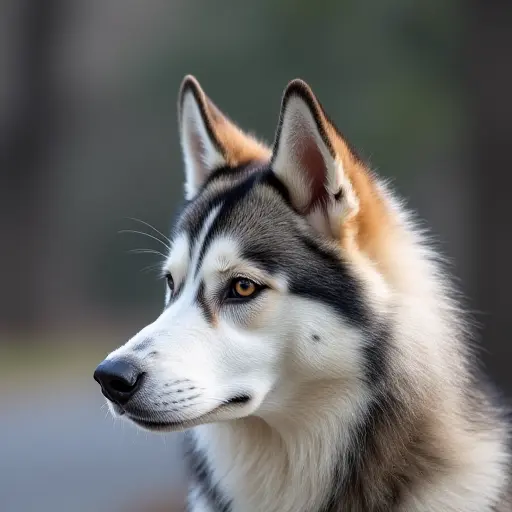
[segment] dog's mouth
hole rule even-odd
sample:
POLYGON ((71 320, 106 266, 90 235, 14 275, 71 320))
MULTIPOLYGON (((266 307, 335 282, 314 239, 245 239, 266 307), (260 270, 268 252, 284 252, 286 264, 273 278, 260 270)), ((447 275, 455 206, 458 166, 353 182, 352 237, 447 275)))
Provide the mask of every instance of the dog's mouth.
POLYGON ((250 395, 245 394, 241 394, 239 395, 233 396, 233 397, 224 402, 221 406, 238 405, 244 405, 249 402, 251 399, 250 395))
POLYGON ((241 406, 245 405, 251 401, 251 396, 244 394, 240 394, 234 396, 220 404, 219 406, 208 412, 195 417, 176 420, 163 421, 159 420, 153 420, 149 417, 143 418, 131 415, 130 412, 123 409, 117 406, 116 411, 120 416, 124 415, 137 425, 142 428, 153 431, 176 431, 185 430, 194 426, 208 422, 216 417, 218 412, 223 410, 232 411, 241 406))

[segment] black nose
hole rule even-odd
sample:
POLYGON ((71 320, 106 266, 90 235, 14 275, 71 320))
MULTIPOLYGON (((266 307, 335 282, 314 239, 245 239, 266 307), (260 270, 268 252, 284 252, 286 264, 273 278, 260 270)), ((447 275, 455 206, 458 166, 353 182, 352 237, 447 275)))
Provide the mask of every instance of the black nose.
POLYGON ((100 385, 104 396, 110 400, 120 405, 125 405, 139 388, 142 381, 143 373, 131 362, 121 359, 106 359, 97 367, 94 373, 94 378, 100 385))

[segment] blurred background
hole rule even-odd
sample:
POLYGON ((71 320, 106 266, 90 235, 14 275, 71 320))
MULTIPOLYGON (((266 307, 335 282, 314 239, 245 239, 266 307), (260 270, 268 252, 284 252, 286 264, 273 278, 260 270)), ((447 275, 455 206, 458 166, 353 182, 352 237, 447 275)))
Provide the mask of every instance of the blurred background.
POLYGON ((257 2, 190 0, 0 0, 0 512, 149 512, 181 510, 185 483, 178 435, 148 435, 110 418, 92 373, 99 360, 159 314, 165 289, 155 272, 143 270, 160 262, 157 255, 129 252, 134 249, 162 250, 155 239, 121 230, 152 231, 132 218, 142 219, 166 233, 182 194, 182 168, 176 126, 176 95, 184 74, 195 74, 211 98, 238 123, 272 142, 283 88, 294 77, 307 79, 338 126, 378 172, 390 179, 430 226, 444 253, 453 261, 453 270, 480 326, 479 335, 485 365, 508 396, 512 391, 509 294, 512 284, 509 183, 512 170, 512 2, 491 0, 383 0, 364 3, 356 0, 261 0, 257 2))

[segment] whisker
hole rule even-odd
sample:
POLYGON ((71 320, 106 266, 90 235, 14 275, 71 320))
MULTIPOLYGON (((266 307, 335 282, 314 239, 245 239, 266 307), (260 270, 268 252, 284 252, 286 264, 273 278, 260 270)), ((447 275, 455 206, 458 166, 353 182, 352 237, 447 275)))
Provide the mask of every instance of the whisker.
POLYGON ((154 271, 159 273, 157 274, 161 274, 160 269, 161 271, 161 264, 159 263, 155 263, 142 268, 140 271, 141 272, 152 272, 154 271))
POLYGON ((128 217, 129 220, 133 220, 134 221, 139 222, 145 225, 161 236, 164 240, 166 242, 170 244, 171 240, 159 230, 149 223, 141 219, 130 217, 128 217))
POLYGON ((128 253, 141 254, 153 254, 161 256, 164 258, 168 257, 161 252, 157 250, 151 249, 132 249, 127 251, 128 253))
POLYGON ((170 251, 170 246, 160 239, 148 233, 140 231, 134 230, 130 230, 124 229, 126 230, 121 230, 118 232, 119 234, 123 233, 127 233, 138 234, 148 237, 154 240, 163 245, 166 249, 170 251))

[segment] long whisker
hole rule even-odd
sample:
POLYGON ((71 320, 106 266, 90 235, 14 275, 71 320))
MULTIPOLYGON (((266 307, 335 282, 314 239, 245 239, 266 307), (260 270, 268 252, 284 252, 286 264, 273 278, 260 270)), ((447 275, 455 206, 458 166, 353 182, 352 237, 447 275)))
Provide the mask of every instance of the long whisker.
POLYGON ((127 252, 137 254, 153 254, 161 256, 165 259, 167 256, 161 252, 157 250, 151 249, 132 249, 127 251, 127 252))
POLYGON ((161 274, 161 265, 158 263, 154 263, 156 264, 152 264, 145 267, 140 270, 141 273, 145 272, 149 272, 158 271, 159 274, 161 274))
POLYGON ((118 232, 119 234, 124 233, 129 233, 138 234, 149 237, 150 238, 157 241, 158 242, 163 245, 166 249, 170 251, 170 246, 160 239, 148 233, 140 231, 134 230, 122 230, 118 232))
POLYGON ((159 230, 149 223, 141 219, 130 217, 126 218, 134 221, 144 224, 162 237, 166 243, 170 244, 171 240, 159 230))

